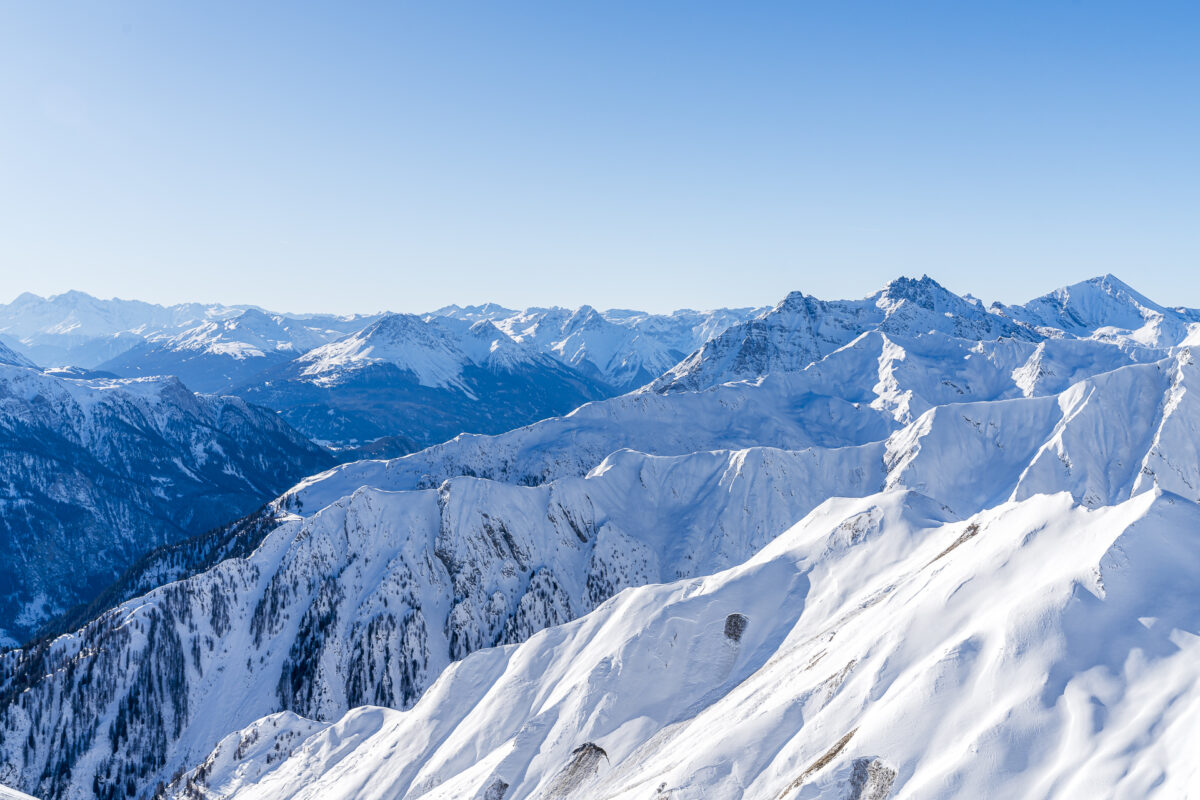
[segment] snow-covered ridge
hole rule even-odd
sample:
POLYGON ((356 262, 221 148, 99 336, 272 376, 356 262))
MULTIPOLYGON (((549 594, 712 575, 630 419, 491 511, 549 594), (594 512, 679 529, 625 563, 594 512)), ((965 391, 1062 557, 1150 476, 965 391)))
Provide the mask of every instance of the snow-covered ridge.
POLYGON ((492 433, 570 410, 590 400, 611 395, 610 388, 588 378, 533 346, 513 340, 488 320, 470 321, 389 314, 361 331, 318 348, 263 373, 237 391, 245 399, 279 410, 289 422, 317 440, 356 446, 378 441, 393 444, 398 452, 410 452, 466 431, 492 433))
POLYGON ((993 305, 992 310, 1021 322, 1080 337, 1132 342, 1153 346, 1179 345, 1200 320, 1200 310, 1180 307, 1169 308, 1152 301, 1113 275, 1107 274, 1059 289, 1020 306, 993 305))
POLYGON ((952 293, 925 275, 922 279, 899 278, 863 301, 823 301, 795 291, 773 308, 751 320, 728 328, 650 384, 645 390, 663 392, 705 389, 731 380, 751 378, 770 373, 800 370, 871 330, 907 338, 927 334, 941 334, 974 341, 987 341, 1005 338, 1033 340, 1043 338, 1032 329, 952 293))
POLYGON ((570 366, 621 391, 637 388, 675 364, 685 355, 730 326, 755 316, 761 309, 718 309, 710 311, 678 310, 670 314, 649 314, 641 311, 614 309, 599 311, 586 305, 576 309, 559 308, 531 308, 519 311, 488 305, 464 308, 448 306, 433 313, 432 317, 449 317, 470 321, 489 320, 515 340, 529 344, 555 356, 570 366))
MULTIPOLYGON (((9 304, 0 304, 0 339, 43 366, 98 367, 103 364, 145 375, 173 364, 167 353, 193 359, 200 353, 243 360, 286 351, 295 356, 340 337, 360 332, 383 315, 280 314, 255 307, 196 303, 167 306, 118 299, 102 300, 78 291, 44 298, 26 292, 9 304)), ((464 308, 452 305, 423 316, 423 320, 490 321, 511 336, 623 391, 645 383, 720 330, 755 314, 757 309, 720 309, 703 313, 686 309, 665 315, 621 310, 598 312, 586 307, 577 310, 553 308, 518 311, 488 304, 464 308)))
POLYGON ((171 335, 210 320, 217 320, 236 315, 247 308, 195 303, 164 306, 144 302, 115 299, 102 300, 80 292, 73 291, 45 298, 26 292, 7 305, 0 303, 0 337, 43 366, 73 366, 94 367, 152 336, 171 335))
POLYGON ((342 335, 340 331, 304 324, 298 320, 250 309, 234 317, 207 322, 162 341, 160 346, 176 350, 200 351, 240 358, 262 357, 269 352, 285 352, 298 355, 342 335))
POLYGON ((414 315, 388 314, 361 331, 308 352, 298 359, 300 375, 320 385, 334 385, 348 373, 372 364, 389 364, 414 375, 420 385, 436 388, 456 388, 466 392, 471 391, 461 378, 464 368, 471 365, 488 368, 509 370, 537 362, 538 352, 515 341, 486 319, 463 325, 452 319, 422 318, 414 315))
POLYGON ((36 366, 29 359, 17 353, 0 342, 0 365, 27 367, 31 367, 36 366))
POLYGON ((211 797, 234 798, 589 798, 746 798, 1185 797, 1200 778, 1190 753, 1200 703, 1194 618, 1200 609, 1197 505, 1156 491, 1099 511, 1082 510, 1063 495, 1044 495, 957 520, 923 496, 901 492, 828 502, 743 565, 713 576, 626 591, 579 620, 542 631, 517 647, 488 649, 451 666, 412 710, 358 707, 330 725, 272 716, 230 735, 204 760, 199 783, 211 797), (265 759, 277 740, 288 758, 265 759))
MULTIPOLYGON (((830 495, 910 497, 920 492, 919 515, 941 525, 1008 502, 1028 500, 1036 518, 1047 493, 1062 492, 1058 506, 1105 507, 1175 491, 1176 502, 1189 505, 1198 499, 1195 424, 1200 412, 1190 388, 1199 378, 1189 352, 1158 361, 1124 366, 1080 380, 1053 394, 1027 396, 1014 382, 1004 398, 934 405, 884 437, 855 446, 810 447, 799 451, 766 448, 660 457, 626 451, 610 455, 586 477, 569 477, 533 488, 461 476, 432 489, 399 492, 364 486, 326 503, 312 488, 280 502, 287 515, 250 558, 233 560, 121 606, 78 633, 31 653, 6 655, 9 685, 28 687, 27 700, 0 713, 4 741, 24 742, 35 719, 40 732, 30 757, 12 756, 0 778, 55 796, 79 797, 96 774, 104 797, 123 786, 130 769, 168 775, 177 767, 202 762, 227 731, 284 708, 328 723, 363 702, 407 708, 458 658, 498 645, 522 641, 549 626, 551 640, 610 625, 602 620, 561 627, 623 589, 687 577, 701 582, 648 590, 649 604, 671 591, 689 595, 725 579, 701 577, 775 551, 772 539, 830 495), (172 679, 150 706, 131 705, 143 678, 119 669, 127 661, 172 679), (94 723, 81 729, 56 706, 63 694, 94 723), (1118 411, 1132 404, 1158 410, 1132 426, 1118 411), (106 676, 85 684, 61 676, 68 662, 75 673, 106 676), (78 746, 49 748, 64 736, 78 746)), ((453 762, 473 769, 460 785, 442 770, 422 790, 446 783, 450 796, 505 760, 453 762)), ((967 531, 957 527, 940 535, 906 534, 904 540, 943 550, 967 531)), ((720 398, 715 390, 694 394, 633 396, 669 405, 684 397, 720 398)), ((869 590, 862 574, 846 566, 845 591, 869 590)), ((781 601, 765 578, 754 591, 777 610, 781 601)), ((565 647, 611 652, 590 634, 565 647)), ((904 558, 885 550, 870 549, 872 563, 902 563, 904 558)), ((743 614, 753 627, 765 611, 732 607, 718 615, 743 614)), ((630 749, 658 729, 629 727, 630 749)), ((688 709, 708 696, 714 685, 678 700, 688 709)), ((748 407, 763 384, 740 384, 748 407)), ((491 650, 486 659, 505 659, 524 650, 491 650)), ((622 660, 653 658, 638 644, 622 660)), ((556 744, 543 763, 562 769, 556 744)), ((556 777, 533 771, 529 788, 556 777)), ((629 641, 660 641, 649 628, 629 641)), ((875 498, 854 513, 871 520, 875 498)), ((869 410, 879 419, 895 419, 887 407, 869 410)), ((434 713, 455 721, 459 712, 440 708, 434 713)), ((634 607, 617 616, 631 626, 634 607)), ((520 737, 540 749, 541 735, 520 737)), ((796 562, 789 554, 772 571, 796 562)), ((841 536, 856 538, 852 521, 841 536)), ((650 720, 673 720, 647 710, 650 720)), ((979 365, 996 355, 986 348, 979 365)))
MULTIPOLYGON (((754 321, 714 338, 655 391, 627 394, 496 436, 464 436, 398 460, 352 463, 305 480, 273 504, 278 518, 257 549, 122 604, 73 635, 0 657, 0 780, 53 797, 124 797, 129 786, 190 770, 170 791, 217 797, 685 797, 1096 796, 1117 783, 1128 796, 1178 796, 1194 774, 1176 768, 1194 730, 1194 547, 1200 484, 1199 368, 1183 340, 1068 332, 985 307, 926 280, 898 280, 867 301, 826 303, 798 293, 754 321), (1136 716, 1151 707, 1161 725, 1136 716)), ((458 340, 475 330, 475 344, 456 345, 460 381, 492 354, 546 356, 531 338, 519 342, 487 317, 439 320, 458 340)), ((383 341, 358 348, 337 370, 385 363, 383 341)), ((579 330, 607 330, 586 309, 572 316, 579 330)))
POLYGON ((296 490, 309 507, 317 508, 362 485, 399 490, 434 486, 456 475, 470 475, 532 485, 589 471, 609 454, 623 447, 659 455, 678 455, 702 450, 743 448, 761 445, 797 449, 813 446, 847 446, 882 440, 936 405, 1054 394, 1085 378, 1122 367, 1170 357, 1168 349, 1120 347, 1112 343, 1056 338, 1039 342, 1011 339, 976 342, 940 334, 905 337, 872 330, 797 372, 784 371, 749 381, 735 381, 698 392, 636 393, 586 404, 567 416, 549 419, 496 436, 467 435, 391 461, 357 461, 305 480, 296 490))

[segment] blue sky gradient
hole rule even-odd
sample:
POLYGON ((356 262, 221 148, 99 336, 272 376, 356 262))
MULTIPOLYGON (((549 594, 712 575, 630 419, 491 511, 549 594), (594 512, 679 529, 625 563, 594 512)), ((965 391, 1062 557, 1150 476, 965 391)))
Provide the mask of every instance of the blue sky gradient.
POLYGON ((71 289, 157 301, 216 300, 300 311, 426 310, 453 301, 669 308, 769 304, 795 288, 826 297, 862 297, 897 275, 928 273, 953 289, 1011 303, 1100 272, 1113 272, 1162 303, 1200 304, 1200 6, 1182 3, 769 3, 696 2, 200 3, 114 0, 110 2, 8 3, 0 13, 0 302, 28 289, 43 294, 71 289))

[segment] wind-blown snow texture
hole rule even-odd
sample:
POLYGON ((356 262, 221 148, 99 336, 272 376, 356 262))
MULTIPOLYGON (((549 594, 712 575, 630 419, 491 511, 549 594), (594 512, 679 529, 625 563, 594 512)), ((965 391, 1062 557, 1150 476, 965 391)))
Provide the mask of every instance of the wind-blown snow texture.
MULTIPOLYGON (((56 799, 160 794, 182 798, 581 798, 1188 797, 1200 780, 1190 754, 1200 727, 1200 582, 1200 368, 1192 351, 1194 311, 1156 307, 1109 276, 1018 308, 977 305, 927 280, 898 280, 867 301, 826 303, 798 295, 707 342, 647 388, 497 436, 464 436, 401 459, 350 463, 300 482, 254 523, 256 548, 215 546, 172 575, 184 578, 122 603, 73 634, 0 656, 0 782, 56 799)), ((433 355, 410 370, 432 383, 462 379, 433 355)), ((470 326, 507 312, 495 308, 458 312, 470 326)), ((375 357, 356 345, 336 362, 375 357)))

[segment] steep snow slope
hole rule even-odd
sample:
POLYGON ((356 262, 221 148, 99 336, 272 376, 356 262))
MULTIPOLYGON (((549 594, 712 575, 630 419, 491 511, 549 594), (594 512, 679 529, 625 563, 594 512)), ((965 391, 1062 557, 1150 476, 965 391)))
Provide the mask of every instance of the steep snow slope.
MULTIPOLYGON (((908 388, 926 372, 919 358, 887 346, 883 351, 905 356, 889 368, 873 399, 844 405, 853 412, 828 418, 835 398, 810 392, 824 376, 823 391, 854 390, 850 381, 838 382, 845 367, 860 375, 853 359, 871 352, 870 348, 840 350, 849 360, 834 370, 830 359, 809 369, 803 391, 796 391, 795 381, 733 384, 706 393, 671 396, 637 395, 648 423, 571 428, 572 448, 548 447, 561 437, 554 420, 525 429, 526 437, 468 437, 403 459, 345 464, 301 482, 291 491, 304 509, 318 509, 363 486, 397 490, 435 486, 454 475, 476 471, 446 455, 462 456, 462 442, 476 443, 479 460, 491 455, 489 479, 536 485, 541 477, 573 474, 590 468, 588 456, 610 449, 617 440, 611 428, 655 445, 655 451, 692 451, 735 447, 840 448, 857 446, 886 462, 889 486, 906 485, 965 509, 1044 491, 1071 491, 1079 502, 1092 506, 1116 502, 1155 483, 1200 503, 1200 391, 1200 369, 1189 349, 1157 362, 1119 366, 1062 387, 1064 375, 1047 372, 1040 387, 1056 394, 1025 394, 1028 373, 1018 352, 1006 362, 993 350, 975 359, 945 360, 965 366, 963 373, 934 382, 927 390, 943 392, 936 403, 908 388), (745 426, 728 432, 716 421, 736 418, 745 426), (799 396, 808 405, 787 405, 786 398, 799 396), (996 378, 1009 372, 1007 385, 996 378), (1143 409, 1131 417, 1128 408, 1143 409)), ((1056 344, 1030 346, 1044 369, 1056 344)), ((1087 376, 1098 359, 1085 359, 1081 373, 1087 376)))
POLYGON ((345 335, 339 328, 349 325, 367 325, 372 318, 337 319, 334 327, 328 327, 331 317, 302 320, 250 309, 234 316, 218 320, 209 320, 173 336, 153 338, 100 365, 99 369, 110 371, 124 377, 171 375, 178 377, 194 390, 206 392, 226 392, 249 381, 266 368, 289 361, 299 355, 345 335))
MULTIPOLYGON (((407 708, 453 660, 494 645, 524 640, 542 628, 563 625, 623 588, 708 574, 744 560, 828 496, 916 490, 933 499, 921 507, 941 519, 965 517, 997 504, 1029 497, 1038 510, 1046 492, 1068 491, 1058 503, 1097 506, 1156 496, 1164 488, 1187 493, 1178 503, 1198 500, 1196 366, 1186 351, 1159 362, 1130 365, 1080 381, 1057 394, 934 406, 884 440, 855 446, 788 451, 765 449, 655 457, 629 452, 614 454, 590 474, 531 488, 464 477, 424 491, 391 492, 342 484, 348 495, 324 504, 317 492, 302 488, 278 505, 283 518, 255 552, 123 604, 74 635, 0 657, 2 780, 55 797, 83 797, 93 784, 102 798, 201 761, 227 731, 284 708, 328 722, 362 702, 407 708), (1132 407, 1154 410, 1133 425, 1120 410, 1132 407), (145 688, 149 676, 162 676, 151 691, 145 688)), ((836 581, 848 592, 865 586, 863 574, 847 570, 836 581)), ((962 529, 936 537, 945 548, 962 529)), ((889 550, 878 563, 901 561, 889 550)))
POLYGON ((144 551, 243 515, 301 476, 331 463, 329 457, 265 409, 254 408, 235 398, 198 397, 175 379, 126 381, 66 379, 27 368, 0 365, 0 643, 29 635, 41 622, 75 604, 88 601, 144 551))
POLYGON ((466 431, 492 433, 569 410, 588 400, 607 395, 606 389, 550 357, 511 339, 487 320, 471 323, 450 319, 423 319, 410 315, 389 314, 353 335, 314 349, 282 366, 262 372, 256 382, 238 391, 244 398, 279 410, 290 423, 316 439, 344 444, 366 443, 384 437, 395 437, 404 453, 466 431))
POLYGON ((408 706, 452 659, 493 644, 524 639, 536 630, 574 618, 625 586, 697 574, 739 562, 822 499, 834 482, 867 491, 881 482, 879 446, 872 451, 716 453, 659 460, 631 453, 616 456, 592 477, 532 488, 461 478, 439 489, 399 494, 363 489, 305 519, 287 515, 250 558, 226 561, 209 571, 130 601, 70 636, 0 657, 0 739, 5 743, 0 778, 50 796, 81 797, 92 791, 94 776, 100 797, 119 796, 126 785, 200 760, 227 730, 284 707, 329 719, 364 701, 408 706), (146 676, 162 678, 147 698, 146 676), (760 509, 748 524, 746 508, 760 509), (69 711, 56 698, 71 696, 69 711))
POLYGON ((265 719, 223 740, 192 779, 212 798, 506 798, 733 798, 1186 797, 1200 779, 1191 751, 1200 721, 1200 591, 1194 578, 1200 569, 1200 508, 1157 490, 1110 508, 1088 512, 1060 494, 1007 504, 959 522, 925 497, 904 492, 829 502, 741 566, 713 576, 629 590, 582 619, 543 631, 520 646, 486 650, 449 667, 420 703, 407 713, 365 706, 323 726, 285 716, 265 719), (286 759, 264 759, 277 742, 286 759))

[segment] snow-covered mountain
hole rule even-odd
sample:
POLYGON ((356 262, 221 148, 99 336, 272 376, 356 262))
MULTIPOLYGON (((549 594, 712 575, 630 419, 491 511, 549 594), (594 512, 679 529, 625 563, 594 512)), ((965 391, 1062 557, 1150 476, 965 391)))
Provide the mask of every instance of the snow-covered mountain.
POLYGON ((356 331, 377 319, 379 315, 275 314, 252 306, 190 303, 168 306, 118 299, 103 300, 76 290, 45 298, 26 292, 8 304, 0 304, 0 340, 26 357, 46 367, 71 366, 109 370, 124 376, 175 375, 199 391, 220 391, 251 377, 266 365, 254 360, 284 353, 292 357, 324 343, 356 331))
POLYGON ((626 448, 657 455, 678 455, 710 449, 739 449, 761 445, 790 449, 847 446, 879 441, 937 405, 1053 395, 1084 379, 1125 366, 1166 358, 1170 351, 1064 338, 1033 342, 1011 339, 977 342, 936 334, 912 337, 890 336, 877 330, 866 333, 805 369, 719 385, 705 391, 668 393, 639 392, 584 405, 565 417, 548 419, 496 436, 464 435, 399 459, 350 462, 301 484, 301 494, 320 504, 332 501, 345 484, 368 485, 393 490, 433 487, 454 476, 467 475, 531 485, 588 472, 613 451, 626 448))
POLYGON ((1094 338, 1161 347, 1177 345, 1196 331, 1200 320, 1200 310, 1180 307, 1169 308, 1150 300, 1114 276, 1109 274, 1062 288, 1020 306, 993 305, 993 311, 1010 317, 1019 322, 1048 329, 1051 336, 1059 331, 1081 338, 1094 338))
POLYGON ((68 366, 94 367, 116 356, 150 337, 174 334, 203 322, 234 316, 247 308, 195 303, 166 306, 118 299, 102 300, 77 290, 45 298, 25 292, 8 304, 0 304, 0 339, 37 363, 47 367, 68 366))
POLYGON ((571 410, 585 401, 608 395, 606 388, 528 345, 513 340, 488 320, 470 321, 389 313, 359 332, 317 348, 259 376, 258 382, 238 390, 245 399, 279 410, 290 423, 315 439, 341 444, 367 443, 388 436, 405 452, 468 431, 491 433, 571 410))
POLYGON ((186 797, 189 783, 211 798, 371 798, 537 798, 832 798, 1189 797, 1200 780, 1191 752, 1200 710, 1197 635, 1200 508, 1156 490, 1101 510, 1084 510, 1064 495, 1042 495, 960 519, 920 494, 896 492, 828 502, 743 564, 719 574, 625 591, 582 619, 544 630, 520 646, 488 649, 450 666, 411 711, 358 707, 332 723, 276 713, 224 738, 196 770, 172 786, 171 796, 186 797))
MULTIPOLYGON (((955 295, 929 279, 896 281, 866 300, 826 302, 795 293, 777 307, 705 341, 653 386, 495 435, 463 435, 399 459, 347 463, 301 481, 259 514, 177 549, 152 554, 106 594, 115 605, 73 633, 0 655, 0 782, 56 799, 158 796, 185 798, 784 798, 1188 796, 1198 777, 1187 754, 1197 725, 1200 491, 1200 375, 1188 323, 1165 338, 1110 334, 1117 320, 1073 330, 955 295)), ((285 388, 307 385, 321 414, 374 374, 391 394, 418 398, 432 424, 457 402, 501 403, 476 377, 545 367, 580 375, 533 337, 505 333, 506 309, 478 308, 432 318, 394 317, 289 361, 285 388)))
POLYGON ((321 345, 340 338, 373 321, 370 317, 327 317, 300 319, 249 309, 235 316, 208 321, 170 337, 149 339, 97 367, 124 377, 170 375, 178 377, 194 390, 204 392, 226 392, 251 381, 264 370, 282 364, 321 345))
POLYGON ((1034 340, 1042 338, 1032 329, 952 293, 926 275, 919 280, 900 277, 875 294, 860 301, 822 301, 795 291, 773 308, 748 321, 723 331, 653 382, 648 389, 660 392, 703 389, 728 381, 802 369, 870 330, 906 336, 939 333, 959 338, 985 341, 1003 338, 1034 340))
POLYGON ((702 312, 686 309, 667 314, 650 314, 639 311, 616 309, 601 312, 587 305, 574 309, 560 308, 530 308, 520 312, 489 304, 467 307, 449 306, 434 312, 432 316, 450 317, 469 321, 490 320, 517 341, 529 343, 594 379, 610 387, 617 393, 636 389, 652 380, 708 340, 730 326, 755 316, 761 309, 720 309, 702 312))
POLYGON ((0 621, 0 642, 11 645, 33 632, 46 618, 93 597, 147 549, 194 534, 244 514, 279 492, 298 477, 329 464, 330 457, 269 412, 232 397, 200 397, 174 379, 116 380, 64 378, 22 366, 0 366, 0 621))
MULTIPOLYGON (((198 391, 226 390, 231 381, 222 381, 222 368, 238 374, 233 385, 249 379, 259 357, 291 351, 293 356, 360 330, 377 320, 380 315, 278 314, 251 306, 190 303, 166 306, 137 301, 96 298, 83 292, 73 291, 45 298, 26 292, 8 304, 0 304, 0 341, 42 366, 104 367, 130 377, 158 374, 176 375, 198 391)), ((702 312, 686 309, 667 314, 648 314, 642 311, 546 308, 518 311, 493 304, 474 306, 447 306, 425 316, 471 322, 490 321, 518 340, 529 342, 615 391, 628 391, 648 382, 721 330, 756 315, 762 309, 720 309, 702 312)))
MULTIPOLYGON (((1189 351, 1158 361, 1124 366, 1083 379, 1056 393, 933 406, 883 439, 855 446, 704 452, 665 458, 626 451, 612 455, 588 475, 528 487, 462 476, 433 489, 395 492, 363 487, 343 469, 322 479, 343 482, 339 498, 324 505, 312 485, 301 486, 278 505, 279 521, 254 552, 124 604, 78 633, 0 660, 25 699, 0 717, 5 741, 27 742, 31 728, 40 731, 27 757, 12 757, 0 779, 54 796, 84 796, 94 776, 99 797, 113 796, 129 783, 203 761, 227 730, 284 709, 328 723, 362 703, 407 708, 458 658, 533 635, 569 623, 623 589, 685 578, 704 582, 652 590, 646 600, 716 581, 702 577, 743 563, 830 495, 920 497, 921 514, 936 511, 936 528, 1012 502, 1029 501, 1033 520, 1007 540, 1035 527, 1048 493, 1065 492, 1057 505, 1102 508, 1168 492, 1188 508, 1200 498, 1196 435, 1187 435, 1200 417, 1193 387, 1200 378, 1189 351), (1119 412, 1132 404, 1157 410, 1134 425, 1119 412), (147 697, 146 681, 156 674, 165 678, 147 697), (119 670, 125 662, 138 664, 144 675, 119 670), (65 664, 88 679, 65 678, 65 664), (69 717, 56 703, 71 696, 69 717), (48 749, 36 741, 68 742, 48 749)), ((475 777, 499 777, 527 796, 554 774, 508 768, 545 748, 545 762, 559 772, 558 736, 515 711, 511 721, 522 733, 519 746, 499 743, 495 762, 481 749, 443 791, 473 796, 475 777), (526 753, 511 763, 503 754, 526 753)), ((609 754, 642 752, 661 727, 709 696, 710 683, 631 728, 609 754)), ((931 558, 964 533, 961 527, 937 534, 914 530, 896 535, 931 558)), ((751 580, 767 608, 780 608, 779 583, 751 580)), ((904 554, 885 548, 869 558, 896 566, 904 574, 904 554)), ((828 579, 868 596, 872 583, 846 577, 828 579)), ((610 652, 587 635, 564 648, 610 652)), ((759 620, 763 608, 721 610, 718 623, 732 613, 759 620)), ((649 398, 669 403, 685 397, 720 398, 713 391, 649 398)), ((429 713, 449 725, 461 712, 441 706, 429 713)), ((452 777, 440 771, 416 786, 427 791, 452 777)), ((662 634, 627 629, 635 642, 660 641, 662 634)), ((612 627, 602 621, 577 623, 589 632, 612 627)), ((522 650, 489 651, 502 661, 522 650)), ((620 624, 640 626, 627 608, 620 624)), ((854 575, 860 559, 852 557, 844 575, 854 575)), ((585 681, 589 698, 605 689, 585 681)), ((843 517, 873 513, 869 504, 843 517)), ((789 554, 776 566, 796 564, 789 554)))

